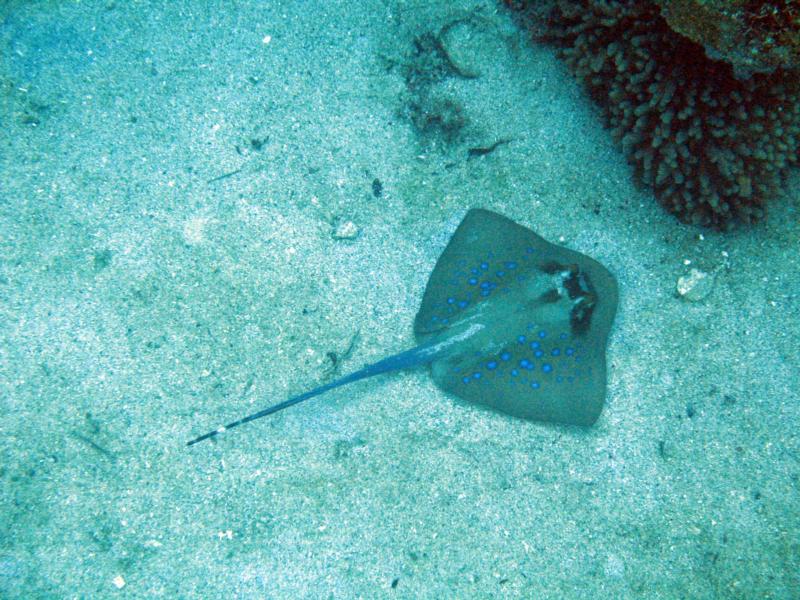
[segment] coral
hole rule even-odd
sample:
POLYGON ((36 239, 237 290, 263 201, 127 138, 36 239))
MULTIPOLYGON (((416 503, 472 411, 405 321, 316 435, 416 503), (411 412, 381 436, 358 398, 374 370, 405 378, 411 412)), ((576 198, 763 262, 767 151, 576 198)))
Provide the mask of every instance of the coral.
POLYGON ((790 69, 800 67, 800 4, 795 0, 655 0, 661 7, 662 15, 673 30, 704 46, 709 57, 731 63, 737 71, 742 73, 767 72, 779 67, 790 69))
POLYGON ((797 164, 800 141, 800 82, 797 74, 778 69, 770 73, 757 73, 744 80, 736 79, 732 65, 709 59, 700 45, 672 31, 653 2, 626 0, 561 0, 554 3, 546 24, 546 36, 560 45, 563 58, 596 99, 604 106, 610 127, 644 182, 653 186, 658 201, 684 221, 727 229, 735 221, 749 222, 762 217, 764 200, 777 192, 788 165, 797 164))

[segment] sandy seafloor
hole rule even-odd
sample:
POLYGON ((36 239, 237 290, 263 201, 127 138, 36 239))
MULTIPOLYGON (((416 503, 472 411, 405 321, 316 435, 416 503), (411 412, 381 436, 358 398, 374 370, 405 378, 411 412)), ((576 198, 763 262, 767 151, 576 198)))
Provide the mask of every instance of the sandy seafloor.
POLYGON ((798 172, 760 225, 722 234, 681 225, 640 188, 593 105, 548 48, 535 46, 492 1, 4 2, 0 18, 1 109, 0 255, 0 597, 8 598, 800 598, 800 516, 798 172), (512 419, 460 403, 436 388, 425 369, 367 380, 190 449, 184 444, 194 435, 413 344, 412 325, 432 265, 468 207, 493 209, 605 264, 619 279, 622 300, 607 352, 610 373, 606 409, 593 429, 548 426, 512 419), (692 303, 676 296, 676 281, 693 267, 715 275, 709 298, 692 303), (421 108, 448 107, 464 127, 451 135, 413 125, 421 108), (432 76, 438 63, 426 36, 445 30, 447 50, 459 68, 478 77, 432 76), (332 232, 349 220, 360 229, 356 239, 336 239, 332 232), (486 156, 467 159, 467 151, 511 139, 486 156))

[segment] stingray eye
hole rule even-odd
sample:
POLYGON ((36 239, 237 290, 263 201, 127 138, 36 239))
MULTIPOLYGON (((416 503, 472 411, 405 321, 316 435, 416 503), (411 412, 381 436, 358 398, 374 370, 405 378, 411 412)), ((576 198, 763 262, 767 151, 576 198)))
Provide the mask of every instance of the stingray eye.
POLYGON ((553 303, 557 302, 562 298, 562 294, 560 293, 558 289, 551 289, 544 293, 539 296, 539 301, 543 303, 553 303))
POLYGON ((570 312, 570 326, 573 334, 578 335, 584 334, 588 332, 590 327, 594 304, 594 301, 587 301, 588 297, 583 297, 575 304, 570 312))
POLYGON ((564 283, 571 299, 575 300, 574 304, 570 312, 570 325, 573 332, 577 334, 582 334, 588 332, 591 324, 591 319, 597 300, 596 292, 585 272, 578 270, 564 283))
POLYGON ((585 273, 578 268, 577 265, 570 265, 569 268, 562 273, 563 279, 563 285, 571 299, 575 299, 593 293, 593 289, 587 278, 585 273))

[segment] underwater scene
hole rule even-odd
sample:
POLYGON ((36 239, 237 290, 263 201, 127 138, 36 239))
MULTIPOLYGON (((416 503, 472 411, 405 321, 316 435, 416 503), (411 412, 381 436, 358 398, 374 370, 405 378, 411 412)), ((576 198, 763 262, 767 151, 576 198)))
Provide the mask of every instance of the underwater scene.
POLYGON ((795 0, 207 0, 4 0, 0 13, 0 598, 359 599, 799 599, 800 586, 800 3, 795 0))

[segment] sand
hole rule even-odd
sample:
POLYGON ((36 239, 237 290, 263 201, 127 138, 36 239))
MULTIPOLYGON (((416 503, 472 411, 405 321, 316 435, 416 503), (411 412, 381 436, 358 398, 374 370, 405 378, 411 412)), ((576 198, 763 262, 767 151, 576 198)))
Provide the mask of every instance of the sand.
POLYGON ((786 195, 771 202, 765 222, 724 234, 681 225, 641 189, 594 106, 549 48, 532 44, 502 8, 488 1, 87 2, 7 2, 0 10, 0 248, 0 596, 7 598, 796 598, 800 587, 799 297, 800 173, 791 173, 786 195), (516 420, 461 403, 437 388, 424 369, 363 381, 188 449, 185 443, 195 435, 413 345, 412 325, 429 272, 466 210, 475 205, 501 212, 549 239, 597 258, 618 277, 622 299, 608 349, 608 403, 593 429, 557 427, 516 420), (714 277, 710 295, 694 302, 679 296, 675 285, 693 268, 714 277), (469 157, 469 150, 501 142, 492 153, 469 157), (443 62, 437 38, 452 60, 443 62))

